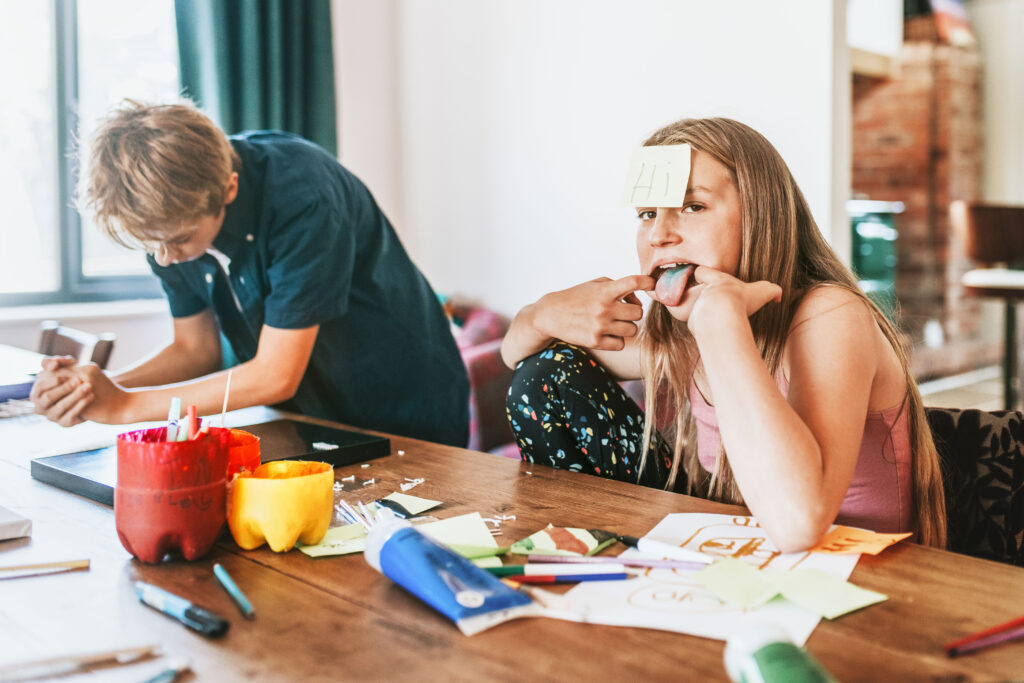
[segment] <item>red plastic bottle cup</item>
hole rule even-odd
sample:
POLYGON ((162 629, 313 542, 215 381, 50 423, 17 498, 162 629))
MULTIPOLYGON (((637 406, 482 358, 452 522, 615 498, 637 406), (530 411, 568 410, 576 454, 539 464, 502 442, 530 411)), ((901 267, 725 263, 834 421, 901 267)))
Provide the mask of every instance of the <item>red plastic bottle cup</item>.
POLYGON ((228 467, 228 481, 243 469, 248 472, 253 472, 261 465, 260 444, 260 439, 251 433, 238 429, 230 429, 230 443, 228 467))
POLYGON ((114 497, 115 523, 119 539, 126 550, 144 563, 158 563, 169 553, 177 552, 187 560, 195 560, 206 554, 216 540, 226 520, 226 489, 230 436, 229 429, 211 428, 207 434, 194 440, 166 442, 166 426, 120 434, 117 441, 117 484, 114 497))

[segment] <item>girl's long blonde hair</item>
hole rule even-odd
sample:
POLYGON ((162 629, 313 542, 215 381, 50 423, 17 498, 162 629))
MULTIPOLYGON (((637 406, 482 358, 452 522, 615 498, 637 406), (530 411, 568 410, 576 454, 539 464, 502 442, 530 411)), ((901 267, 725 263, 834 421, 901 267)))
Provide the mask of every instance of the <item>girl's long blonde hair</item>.
MULTIPOLYGON (((907 413, 913 457, 912 472, 919 542, 944 548, 946 540, 945 502, 938 457, 926 420, 922 400, 911 374, 905 340, 875 304, 860 291, 850 270, 842 264, 820 233, 803 196, 781 156, 764 136, 744 124, 724 118, 685 119, 658 130, 643 144, 648 145, 690 144, 693 149, 710 155, 729 168, 738 187, 742 213, 741 254, 737 277, 747 282, 766 280, 782 286, 781 303, 767 306, 751 316, 750 322, 758 349, 772 377, 778 371, 789 329, 801 297, 815 286, 826 284, 842 287, 862 300, 899 358, 906 379, 907 395, 903 408, 907 413)), ((681 465, 689 476, 689 492, 726 502, 742 504, 743 499, 721 446, 715 472, 705 476, 697 458, 696 429, 688 398, 688 387, 698 356, 695 341, 684 323, 673 318, 662 304, 654 302, 645 319, 640 342, 645 381, 646 417, 644 443, 650 445, 658 416, 669 412, 658 408, 662 401, 675 410, 665 437, 673 444, 673 459, 666 488, 672 489, 681 465)), ((638 472, 643 472, 649 448, 645 448, 638 472)))

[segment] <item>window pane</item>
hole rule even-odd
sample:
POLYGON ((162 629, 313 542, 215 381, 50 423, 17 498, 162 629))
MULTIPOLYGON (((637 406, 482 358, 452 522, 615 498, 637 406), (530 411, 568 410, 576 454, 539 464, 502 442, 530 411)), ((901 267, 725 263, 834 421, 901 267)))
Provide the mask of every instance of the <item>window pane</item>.
POLYGON ((0 293, 53 291, 59 288, 60 269, 58 239, 58 177, 56 141, 56 109, 53 14, 52 3, 0 0, 0 65, 0 91, 4 100, 0 110, 0 256, 0 293))
MULTIPOLYGON (((174 100, 177 96, 179 86, 173 0, 78 0, 78 17, 79 140, 88 141, 96 121, 124 98, 153 102, 174 100)), ((87 221, 82 221, 83 267, 85 277, 149 273, 143 254, 118 247, 87 221)))

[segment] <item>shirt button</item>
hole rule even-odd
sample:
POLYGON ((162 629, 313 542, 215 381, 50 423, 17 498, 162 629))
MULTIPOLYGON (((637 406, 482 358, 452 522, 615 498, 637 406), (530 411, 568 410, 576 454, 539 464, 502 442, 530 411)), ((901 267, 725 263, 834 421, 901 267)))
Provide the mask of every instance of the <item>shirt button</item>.
POLYGON ((211 283, 213 282, 213 278, 212 274, 206 273, 205 278, 207 283, 211 283))
POLYGON ((245 283, 244 277, 240 276, 239 279, 240 284, 244 285, 245 283))
POLYGON ((254 240, 254 235, 252 234, 247 234, 246 236, 246 240, 249 242, 253 242, 254 240))

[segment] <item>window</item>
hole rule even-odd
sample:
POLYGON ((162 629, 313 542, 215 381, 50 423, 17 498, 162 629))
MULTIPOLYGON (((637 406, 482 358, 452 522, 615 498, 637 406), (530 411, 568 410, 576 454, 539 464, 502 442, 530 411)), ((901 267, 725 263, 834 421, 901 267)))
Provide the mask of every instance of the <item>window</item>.
POLYGON ((0 255, 0 305, 133 298, 159 295, 159 287, 149 271, 142 253, 118 247, 78 216, 72 200, 77 171, 76 142, 89 139, 95 121, 125 96, 146 101, 164 101, 176 98, 179 90, 173 0, 56 0, 52 3, 0 0, 0 58, 6 66, 0 78, 6 104, 0 110, 0 255))

